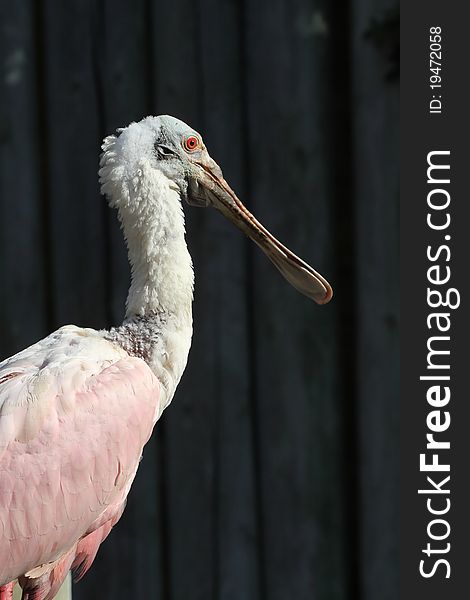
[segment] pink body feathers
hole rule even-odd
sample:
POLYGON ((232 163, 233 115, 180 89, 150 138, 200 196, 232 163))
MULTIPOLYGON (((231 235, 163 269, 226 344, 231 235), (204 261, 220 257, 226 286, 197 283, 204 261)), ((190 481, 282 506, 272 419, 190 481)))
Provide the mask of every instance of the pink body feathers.
POLYGON ((92 330, 64 327, 40 342, 0 364, 0 584, 4 585, 19 577, 26 598, 52 599, 70 569, 80 578, 91 565, 100 544, 120 517, 145 444, 159 415, 159 383, 144 361, 130 356, 92 330))

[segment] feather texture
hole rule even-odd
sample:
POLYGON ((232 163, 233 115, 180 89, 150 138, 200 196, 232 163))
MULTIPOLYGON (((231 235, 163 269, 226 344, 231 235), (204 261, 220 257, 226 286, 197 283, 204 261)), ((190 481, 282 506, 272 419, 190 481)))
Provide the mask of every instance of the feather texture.
POLYGON ((0 585, 5 585, 19 577, 25 598, 52 599, 70 568, 74 569, 77 577, 81 577, 91 565, 100 544, 120 517, 145 444, 160 413, 160 384, 147 364, 139 358, 131 357, 121 348, 104 339, 98 331, 67 326, 0 364, 0 585))

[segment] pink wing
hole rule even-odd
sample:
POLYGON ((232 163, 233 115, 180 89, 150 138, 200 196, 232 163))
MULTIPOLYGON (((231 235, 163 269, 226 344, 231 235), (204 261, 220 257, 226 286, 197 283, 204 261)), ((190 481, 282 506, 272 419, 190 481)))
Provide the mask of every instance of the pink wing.
POLYGON ((19 577, 25 591, 24 597, 52 598, 71 566, 80 576, 89 568, 99 546, 121 514, 145 444, 160 413, 158 381, 144 361, 131 357, 102 338, 96 331, 66 327, 0 365, 0 584, 4 585, 19 577))

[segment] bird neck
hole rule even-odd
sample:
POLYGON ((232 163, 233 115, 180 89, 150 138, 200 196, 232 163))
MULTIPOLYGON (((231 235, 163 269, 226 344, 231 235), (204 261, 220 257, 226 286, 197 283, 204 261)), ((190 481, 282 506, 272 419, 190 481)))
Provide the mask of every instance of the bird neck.
POLYGON ((171 183, 161 179, 156 186, 147 190, 148 196, 146 202, 122 208, 127 211, 119 214, 126 240, 131 271, 131 284, 128 295, 126 317, 122 326, 111 329, 106 335, 107 339, 119 345, 132 355, 137 356, 146 361, 162 385, 161 400, 162 410, 169 404, 186 365, 192 336, 192 306, 194 278, 191 258, 185 240, 184 216, 179 193, 171 187, 171 183))
POLYGON ((125 219, 121 218, 128 249, 129 260, 131 268, 131 283, 127 300, 126 320, 164 314, 182 321, 191 320, 194 278, 191 258, 185 240, 185 231, 184 216, 178 192, 167 186, 159 189, 160 195, 157 202, 146 205, 143 211, 127 214, 125 219))

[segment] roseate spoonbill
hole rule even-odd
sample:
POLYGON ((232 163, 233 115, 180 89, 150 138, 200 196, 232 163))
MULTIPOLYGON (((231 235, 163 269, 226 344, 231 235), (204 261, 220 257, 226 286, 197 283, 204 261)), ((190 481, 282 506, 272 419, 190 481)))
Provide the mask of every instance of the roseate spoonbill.
POLYGON ((9 598, 16 578, 23 589, 23 599, 51 600, 70 569, 79 580, 91 566, 100 545, 120 517, 144 447, 158 418, 170 402, 186 365, 192 334, 193 265, 186 245, 182 199, 195 206, 214 206, 254 241, 295 288, 320 304, 328 302, 333 292, 324 278, 274 238, 247 210, 224 179, 220 168, 210 157, 199 134, 184 123, 170 116, 148 117, 104 139, 99 175, 103 192, 117 211, 127 244, 132 275, 123 325, 102 331, 66 326, 0 364, 0 598, 9 598))

